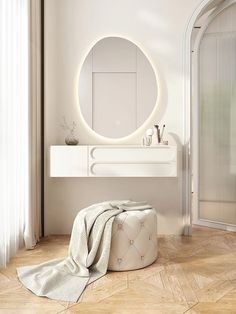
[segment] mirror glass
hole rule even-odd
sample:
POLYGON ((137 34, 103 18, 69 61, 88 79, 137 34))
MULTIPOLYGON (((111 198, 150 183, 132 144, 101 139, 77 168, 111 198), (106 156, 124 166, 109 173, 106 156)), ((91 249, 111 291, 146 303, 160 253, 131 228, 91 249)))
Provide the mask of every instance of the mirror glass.
POLYGON ((134 44, 128 40, 116 37, 109 37, 103 39, 96 43, 87 56, 82 66, 79 81, 79 99, 82 115, 89 126, 97 133, 103 136, 111 138, 120 138, 129 135, 142 125, 150 115, 155 106, 157 98, 157 83, 154 71, 149 61, 141 50, 134 44))

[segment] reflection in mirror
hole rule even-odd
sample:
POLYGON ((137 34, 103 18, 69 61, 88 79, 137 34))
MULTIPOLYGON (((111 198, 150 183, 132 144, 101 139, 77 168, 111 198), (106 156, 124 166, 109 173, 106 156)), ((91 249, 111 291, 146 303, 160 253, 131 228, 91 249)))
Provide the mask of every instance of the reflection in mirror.
POLYGON ((100 40, 91 50, 85 60, 81 70, 79 82, 79 100, 82 114, 85 120, 92 129, 97 133, 106 137, 113 138, 118 138, 126 136, 130 134, 140 127, 150 115, 155 106, 157 97, 157 84, 155 74, 149 61, 140 49, 134 44, 128 40, 116 37, 110 37, 100 40))

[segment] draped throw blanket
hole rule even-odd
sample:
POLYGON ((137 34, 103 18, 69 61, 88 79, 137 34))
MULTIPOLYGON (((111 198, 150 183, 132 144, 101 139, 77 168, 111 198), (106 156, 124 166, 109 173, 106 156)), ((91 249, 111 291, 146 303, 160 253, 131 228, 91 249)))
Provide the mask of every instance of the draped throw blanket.
POLYGON ((76 302, 79 298, 86 286, 106 274, 108 265, 110 251, 112 224, 115 216, 125 210, 142 210, 152 207, 144 202, 114 201, 96 204, 88 207, 80 211, 77 215, 74 222, 69 247, 68 257, 60 259, 55 259, 35 266, 26 266, 17 268, 18 276, 23 285, 39 296, 45 296, 52 299, 67 301, 76 302))

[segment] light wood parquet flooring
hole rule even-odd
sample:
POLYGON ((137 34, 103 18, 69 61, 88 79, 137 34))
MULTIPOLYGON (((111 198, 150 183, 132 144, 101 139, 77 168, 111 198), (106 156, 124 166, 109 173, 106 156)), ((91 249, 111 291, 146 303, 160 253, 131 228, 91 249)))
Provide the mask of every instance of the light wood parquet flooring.
POLYGON ((227 313, 236 313, 236 234, 229 232, 199 227, 194 227, 193 237, 169 236, 159 237, 159 257, 155 263, 148 267, 140 270, 127 272, 111 272, 86 288, 78 303, 59 302, 36 296, 22 286, 17 278, 15 268, 22 265, 36 264, 51 259, 66 256, 69 240, 69 236, 52 236, 43 238, 34 250, 28 251, 23 249, 19 251, 16 257, 12 258, 6 269, 0 269, 0 314, 30 314, 57 313, 70 314, 74 313, 119 314, 153 313, 172 314, 184 313, 189 314, 204 313, 208 314, 227 313))

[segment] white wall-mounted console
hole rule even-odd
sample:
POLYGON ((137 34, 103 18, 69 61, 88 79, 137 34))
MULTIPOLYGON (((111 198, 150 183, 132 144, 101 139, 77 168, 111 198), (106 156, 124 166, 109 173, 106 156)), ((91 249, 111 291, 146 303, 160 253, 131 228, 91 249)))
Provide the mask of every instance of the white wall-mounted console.
POLYGON ((80 145, 78 146, 51 146, 50 151, 50 176, 53 177, 177 177, 177 150, 176 146, 159 145, 150 147, 134 146, 86 146, 80 145))

